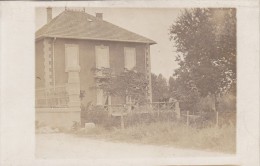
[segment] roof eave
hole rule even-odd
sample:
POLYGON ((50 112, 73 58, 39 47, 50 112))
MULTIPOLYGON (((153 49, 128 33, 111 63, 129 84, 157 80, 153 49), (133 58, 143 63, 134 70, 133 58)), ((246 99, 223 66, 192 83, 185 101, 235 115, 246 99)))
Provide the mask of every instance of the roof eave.
POLYGON ((67 36, 50 35, 49 35, 42 35, 38 36, 34 39, 37 41, 42 39, 43 38, 48 38, 46 37, 52 38, 56 38, 71 39, 89 40, 93 40, 106 41, 123 42, 139 43, 145 43, 150 45, 157 44, 156 42, 151 40, 149 41, 142 41, 130 40, 126 40, 110 39, 94 38, 83 37, 67 36))

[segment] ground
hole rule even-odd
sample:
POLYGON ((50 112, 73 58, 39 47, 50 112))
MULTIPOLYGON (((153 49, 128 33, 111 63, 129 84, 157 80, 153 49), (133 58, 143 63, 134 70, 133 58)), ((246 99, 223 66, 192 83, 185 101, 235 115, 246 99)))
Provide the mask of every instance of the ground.
POLYGON ((84 159, 117 158, 134 158, 171 157, 194 157, 198 156, 202 157, 207 156, 211 157, 220 156, 230 156, 230 154, 221 153, 204 151, 184 149, 180 149, 166 146, 146 145, 137 144, 133 144, 114 142, 109 142, 104 140, 100 140, 88 138, 85 138, 70 134, 58 133, 51 133, 47 134, 36 134, 36 158, 43 158, 47 159, 56 158, 84 159))

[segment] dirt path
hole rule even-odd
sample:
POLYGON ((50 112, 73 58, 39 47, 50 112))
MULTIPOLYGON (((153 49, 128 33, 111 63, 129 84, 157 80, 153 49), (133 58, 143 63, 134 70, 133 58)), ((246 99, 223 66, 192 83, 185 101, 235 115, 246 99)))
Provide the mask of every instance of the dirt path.
POLYGON ((86 158, 90 159, 111 158, 134 158, 167 157, 179 157, 186 156, 184 157, 209 156, 213 157, 216 156, 229 156, 231 155, 212 152, 201 151, 195 150, 179 149, 165 146, 145 145, 134 144, 122 143, 109 142, 105 141, 78 137, 73 135, 65 134, 54 134, 36 134, 36 158, 44 158, 48 159, 53 158, 59 158, 82 159, 86 158))

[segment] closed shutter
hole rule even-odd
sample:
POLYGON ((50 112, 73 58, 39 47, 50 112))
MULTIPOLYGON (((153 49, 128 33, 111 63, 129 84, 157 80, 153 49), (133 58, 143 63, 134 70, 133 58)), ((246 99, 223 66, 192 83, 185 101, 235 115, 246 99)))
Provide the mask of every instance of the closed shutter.
POLYGON ((129 70, 132 70, 136 65, 136 53, 135 48, 127 48, 127 46, 124 50, 125 58, 125 68, 129 70))
POLYGON ((99 68, 108 68, 110 67, 109 60, 109 47, 107 46, 96 46, 96 67, 99 68))
POLYGON ((66 62, 66 69, 78 67, 79 65, 79 56, 78 58, 79 50, 78 45, 67 45, 65 46, 66 62))

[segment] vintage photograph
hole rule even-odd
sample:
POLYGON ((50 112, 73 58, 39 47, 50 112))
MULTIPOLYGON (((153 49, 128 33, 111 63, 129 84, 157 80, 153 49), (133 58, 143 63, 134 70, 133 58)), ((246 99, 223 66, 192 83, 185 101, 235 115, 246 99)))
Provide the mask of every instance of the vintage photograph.
POLYGON ((188 157, 207 157, 232 156, 236 154, 237 111, 236 107, 237 99, 236 95, 237 75, 237 27, 236 8, 133 8, 71 7, 67 6, 61 7, 35 7, 35 157, 44 159, 65 158, 81 159, 118 158, 188 157))

